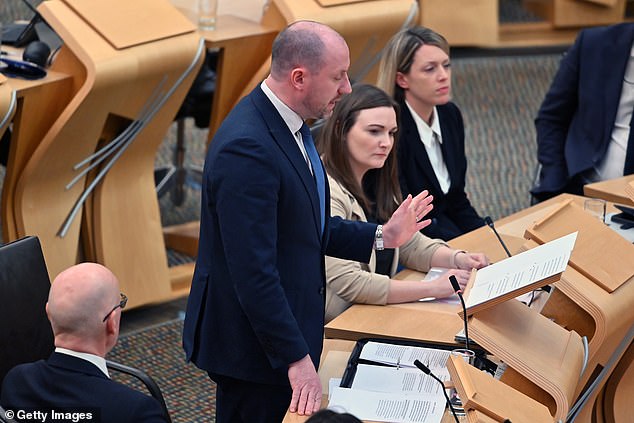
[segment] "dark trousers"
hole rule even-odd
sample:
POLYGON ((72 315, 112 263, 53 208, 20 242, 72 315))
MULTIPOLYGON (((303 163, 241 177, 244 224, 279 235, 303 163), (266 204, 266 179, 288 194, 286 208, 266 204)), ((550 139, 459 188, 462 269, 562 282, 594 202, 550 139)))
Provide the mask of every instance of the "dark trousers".
POLYGON ((217 385, 216 404, 216 423, 278 423, 282 421, 289 407, 292 394, 291 386, 261 384, 213 374, 208 374, 217 385))

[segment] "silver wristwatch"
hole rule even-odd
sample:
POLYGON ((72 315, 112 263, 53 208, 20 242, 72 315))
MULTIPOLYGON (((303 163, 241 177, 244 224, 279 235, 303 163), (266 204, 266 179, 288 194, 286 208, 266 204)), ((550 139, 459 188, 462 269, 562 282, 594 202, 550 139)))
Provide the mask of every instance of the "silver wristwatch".
POLYGON ((383 230, 383 226, 381 225, 377 225, 375 236, 374 246, 375 250, 379 251, 384 250, 383 230))

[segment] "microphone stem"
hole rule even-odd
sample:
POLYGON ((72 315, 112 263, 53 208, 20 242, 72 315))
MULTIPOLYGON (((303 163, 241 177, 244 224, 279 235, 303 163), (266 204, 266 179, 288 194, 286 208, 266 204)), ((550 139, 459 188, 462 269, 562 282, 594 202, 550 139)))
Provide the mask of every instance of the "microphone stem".
POLYGON ((466 311, 466 306, 462 295, 458 295, 459 298, 463 309, 463 314, 464 318, 463 319, 464 323, 465 341, 465 346, 468 351, 470 348, 468 330, 468 326, 467 322, 468 318, 466 311))
POLYGON ((456 411, 451 403, 451 402, 445 388, 444 387, 444 383, 436 376, 432 373, 431 372, 427 374, 437 381, 442 385, 442 388, 441 388, 446 399, 446 401, 454 418, 456 423, 460 423, 459 419, 458 419, 456 411))
POLYGON ((499 241, 506 253, 508 257, 510 257, 512 256, 510 252, 500 236, 496 230, 494 228, 494 232, 499 241))

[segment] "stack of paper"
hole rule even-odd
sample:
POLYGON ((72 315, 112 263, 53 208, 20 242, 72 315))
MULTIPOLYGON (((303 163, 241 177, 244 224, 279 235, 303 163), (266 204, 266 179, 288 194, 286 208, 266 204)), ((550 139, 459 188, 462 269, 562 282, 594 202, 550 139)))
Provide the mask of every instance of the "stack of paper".
POLYGON ((368 342, 362 349, 359 360, 370 364, 357 364, 355 376, 350 388, 342 388, 338 387, 331 391, 329 407, 340 407, 363 420, 393 422, 440 422, 444 413, 446 400, 443 391, 443 386, 414 366, 413 362, 417 359, 426 364, 436 376, 443 380, 449 380, 449 374, 446 367, 449 351, 436 349, 374 342, 368 342))

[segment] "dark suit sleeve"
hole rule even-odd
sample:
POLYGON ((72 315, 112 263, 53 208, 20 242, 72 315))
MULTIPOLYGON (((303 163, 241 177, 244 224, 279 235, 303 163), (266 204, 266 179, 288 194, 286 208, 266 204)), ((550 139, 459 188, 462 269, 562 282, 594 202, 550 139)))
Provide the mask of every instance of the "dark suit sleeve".
POLYGON ((163 412, 163 410, 159 403, 155 398, 141 394, 142 399, 136 402, 136 409, 133 414, 134 416, 133 420, 138 422, 151 423, 166 423, 167 419, 163 412))
MULTIPOLYGON (((540 177, 539 186, 534 188, 534 192, 555 192, 562 189, 567 182, 568 172, 565 157, 565 145, 570 125, 578 105, 579 63, 581 50, 585 32, 583 30, 573 45, 561 60, 559 68, 539 110, 535 123, 537 136, 538 160, 542 167, 540 177)), ((596 66, 603 66, 597 62, 596 66)))
POLYGON ((274 368, 285 366, 305 356, 309 349, 290 307, 278 269, 279 252, 278 248, 279 226, 287 223, 278 221, 278 199, 282 176, 276 164, 280 157, 274 157, 272 150, 254 139, 240 139, 228 143, 218 154, 209 184, 213 193, 208 197, 215 199, 216 204, 202 206, 216 209, 224 251, 231 280, 225 283, 232 283, 241 308, 274 368))

